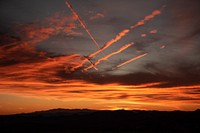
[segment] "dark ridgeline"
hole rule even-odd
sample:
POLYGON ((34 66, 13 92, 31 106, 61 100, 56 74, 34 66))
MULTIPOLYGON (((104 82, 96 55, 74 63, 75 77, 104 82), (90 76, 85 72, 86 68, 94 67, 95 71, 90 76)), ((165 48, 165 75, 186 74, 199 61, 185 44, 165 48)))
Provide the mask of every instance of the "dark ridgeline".
POLYGON ((0 133, 19 133, 23 132, 30 133, 200 133, 200 109, 192 112, 174 111, 169 112, 165 111, 143 111, 137 110, 127 111, 123 110, 111 111, 104 110, 106 111, 89 110, 85 109, 81 110, 77 109, 73 110, 63 109, 52 109, 54 110, 43 111, 31 113, 24 114, 8 115, 0 115, 0 133))

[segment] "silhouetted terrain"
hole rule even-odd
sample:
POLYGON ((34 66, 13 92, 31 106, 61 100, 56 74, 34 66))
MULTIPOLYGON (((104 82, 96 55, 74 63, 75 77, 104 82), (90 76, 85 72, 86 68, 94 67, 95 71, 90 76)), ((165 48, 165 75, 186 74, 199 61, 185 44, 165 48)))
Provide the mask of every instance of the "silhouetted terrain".
POLYGON ((24 114, 8 115, 4 115, 0 116, 0 133, 19 133, 23 132, 30 133, 200 133, 200 109, 192 112, 174 111, 169 112, 163 111, 141 111, 137 110, 129 111, 122 110, 112 111, 105 111, 89 110, 85 109, 81 110, 56 109, 52 110, 30 113, 24 114))

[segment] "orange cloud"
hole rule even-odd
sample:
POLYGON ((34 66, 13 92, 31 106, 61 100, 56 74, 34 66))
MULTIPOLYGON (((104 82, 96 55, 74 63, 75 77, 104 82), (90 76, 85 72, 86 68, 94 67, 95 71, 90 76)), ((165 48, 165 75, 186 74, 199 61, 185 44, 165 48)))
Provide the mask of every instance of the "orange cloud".
POLYGON ((141 34, 141 37, 146 37, 148 35, 144 34, 141 34))
POLYGON ((45 52, 40 52, 36 50, 35 45, 50 38, 52 36, 62 33, 69 35, 80 35, 80 33, 74 30, 78 28, 76 25, 74 21, 77 19, 72 16, 62 16, 58 13, 55 14, 49 17, 30 24, 26 24, 22 25, 22 24, 18 26, 19 30, 18 31, 20 35, 21 33, 20 37, 11 37, 7 36, 3 37, 6 38, 0 43, 4 43, 0 46, 0 58, 3 63, 7 64, 7 62, 21 62, 35 59, 36 60, 41 57, 45 57, 45 52))
POLYGON ((163 44, 160 48, 161 49, 163 49, 167 46, 164 45, 163 44))
POLYGON ((105 14, 100 13, 96 13, 96 14, 90 17, 90 20, 94 20, 106 17, 103 15, 105 14))
POLYGON ((151 30, 150 33, 153 34, 157 33, 158 32, 155 28, 154 30, 151 30))
POLYGON ((80 35, 80 33, 73 31, 78 28, 77 27, 75 23, 76 18, 72 16, 62 16, 58 14, 60 13, 57 13, 45 19, 38 22, 36 23, 38 24, 29 24, 21 26, 20 33, 24 34, 26 40, 31 41, 33 41, 33 44, 43 41, 47 39, 51 36, 61 33, 61 32, 66 33, 69 35, 80 35), (37 25, 40 24, 40 26, 37 25))
POLYGON ((149 15, 145 16, 145 18, 144 19, 139 21, 140 22, 136 22, 138 23, 130 27, 132 29, 136 28, 136 27, 146 24, 144 23, 152 19, 156 16, 160 14, 161 14, 161 10, 155 10, 149 15))
POLYGON ((16 50, 25 48, 26 49, 33 50, 34 48, 33 46, 38 43, 46 40, 50 37, 58 34, 64 32, 62 33, 66 33, 69 35, 80 35, 81 33, 73 31, 78 28, 74 22, 76 20, 74 17, 70 16, 60 16, 57 12, 57 14, 43 20, 39 21, 36 23, 21 25, 17 28, 19 28, 19 34, 21 34, 21 36, 19 39, 15 39, 9 38, 10 42, 9 43, 8 38, 5 42, 1 42, 4 44, 0 46, 0 52, 1 50, 0 58, 4 58, 10 54, 11 54, 16 51, 16 50))

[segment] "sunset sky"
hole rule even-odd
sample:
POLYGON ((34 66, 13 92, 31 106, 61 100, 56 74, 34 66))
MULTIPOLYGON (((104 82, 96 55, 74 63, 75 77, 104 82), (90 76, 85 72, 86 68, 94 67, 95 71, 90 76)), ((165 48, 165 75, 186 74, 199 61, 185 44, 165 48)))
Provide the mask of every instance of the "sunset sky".
POLYGON ((101 109, 99 110, 107 109, 111 110, 118 109, 164 110, 185 110, 190 111, 200 108, 200 8, 200 4, 199 0, 68 0, 68 3, 64 0, 2 0, 0 3, 0 114, 9 114, 35 111, 56 108, 67 108, 72 109, 76 108, 101 109))

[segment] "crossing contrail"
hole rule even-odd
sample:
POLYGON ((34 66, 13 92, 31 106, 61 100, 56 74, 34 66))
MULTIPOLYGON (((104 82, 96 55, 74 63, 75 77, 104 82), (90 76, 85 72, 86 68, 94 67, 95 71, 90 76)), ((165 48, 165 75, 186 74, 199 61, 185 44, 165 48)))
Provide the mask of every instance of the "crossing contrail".
POLYGON ((132 42, 130 43, 129 43, 123 46, 118 50, 107 55, 103 57, 98 60, 92 65, 92 64, 83 70, 85 70, 86 71, 91 68, 93 67, 94 69, 101 61, 106 60, 112 56, 117 54, 123 51, 129 47, 133 45, 131 44, 135 44, 132 42), (94 68, 94 66, 95 66, 95 67, 94 68))
POLYGON ((82 61, 77 65, 71 68, 70 69, 71 73, 72 72, 81 67, 84 66, 85 63, 88 62, 92 65, 90 65, 91 69, 92 67, 96 70, 99 70, 95 67, 97 66, 94 66, 94 65, 88 58, 84 57, 82 61))
MULTIPOLYGON (((123 37, 125 36, 133 29, 143 25, 148 21, 152 19, 156 16, 160 14, 161 14, 161 10, 155 10, 150 14, 144 17, 145 18, 139 21, 134 25, 129 27, 129 28, 123 30, 117 35, 116 35, 114 39, 112 39, 105 44, 104 45, 104 46, 100 48, 98 44, 90 32, 87 28, 86 26, 80 17, 74 10, 68 1, 69 0, 66 0, 66 3, 69 8, 73 14, 77 19, 81 25, 85 30, 93 41, 94 43, 98 48, 99 49, 95 51, 86 57, 89 59, 93 57, 101 52, 102 52, 114 43, 118 41, 123 37)), ((121 64, 116 67, 120 67, 126 64, 143 57, 143 56, 147 55, 147 53, 136 57, 121 64)), ((105 59, 104 57, 100 59, 95 63, 97 64, 90 63, 92 64, 88 67, 83 70, 87 70, 93 67, 94 68, 97 70, 97 68, 95 66, 100 63, 100 61, 105 59)), ((88 61, 83 61, 83 62, 78 65, 75 69, 83 66, 85 64, 83 63, 88 61)), ((158 31, 153 31, 150 33, 155 33, 158 31)), ((114 55, 112 53, 108 55, 112 55, 110 56, 114 55)))

